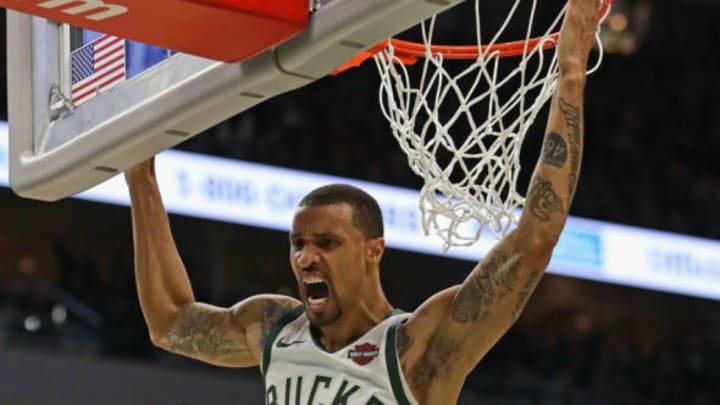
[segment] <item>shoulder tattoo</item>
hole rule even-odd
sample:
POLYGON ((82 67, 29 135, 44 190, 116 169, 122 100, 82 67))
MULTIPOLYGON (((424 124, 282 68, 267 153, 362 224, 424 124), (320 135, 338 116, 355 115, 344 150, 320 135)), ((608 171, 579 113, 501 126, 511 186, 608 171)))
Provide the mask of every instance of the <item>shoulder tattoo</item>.
POLYGON ((262 303, 261 323, 261 338, 260 342, 261 348, 265 343, 265 341, 275 325, 286 313, 298 306, 297 304, 289 300, 285 300, 277 299, 279 300, 268 299, 262 303))

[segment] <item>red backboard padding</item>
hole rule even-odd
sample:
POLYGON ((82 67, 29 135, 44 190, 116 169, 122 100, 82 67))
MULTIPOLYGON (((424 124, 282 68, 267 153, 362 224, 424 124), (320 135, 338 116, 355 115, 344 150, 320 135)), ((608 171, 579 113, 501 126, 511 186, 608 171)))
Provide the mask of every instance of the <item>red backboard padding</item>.
POLYGON ((52 20, 186 53, 227 62, 235 62, 246 59, 293 37, 306 27, 309 16, 308 0, 4 0, 0 0, 0 6, 52 20))
POLYGON ((211 5, 232 9, 243 10, 254 13, 271 15, 294 21, 303 22, 307 21, 308 16, 309 0, 302 1, 272 0, 182 0, 197 3, 205 3, 211 5))

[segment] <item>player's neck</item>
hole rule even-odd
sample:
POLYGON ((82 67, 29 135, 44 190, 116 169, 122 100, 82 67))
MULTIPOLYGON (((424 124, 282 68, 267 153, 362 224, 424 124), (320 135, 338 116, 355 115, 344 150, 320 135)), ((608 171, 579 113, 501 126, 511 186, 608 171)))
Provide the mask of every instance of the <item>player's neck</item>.
POLYGON ((350 310, 344 313, 340 319, 332 325, 325 327, 319 328, 319 337, 321 345, 329 352, 334 352, 346 346, 366 333, 375 326, 387 318, 393 309, 384 294, 379 284, 377 288, 373 288, 362 296, 354 307, 350 310))

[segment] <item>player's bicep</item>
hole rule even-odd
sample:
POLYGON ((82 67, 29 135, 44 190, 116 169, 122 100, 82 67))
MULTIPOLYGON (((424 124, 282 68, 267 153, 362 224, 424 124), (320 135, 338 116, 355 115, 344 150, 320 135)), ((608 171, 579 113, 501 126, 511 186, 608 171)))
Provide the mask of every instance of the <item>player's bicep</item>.
POLYGON ((408 356, 410 363, 422 356, 423 360, 431 359, 435 351, 446 353, 441 357, 446 357, 448 352, 452 352, 459 356, 458 361, 453 363, 459 368, 468 369, 473 367, 507 330, 517 318, 538 282, 548 262, 550 254, 534 250, 517 241, 517 234, 511 234, 493 248, 471 273, 462 284, 440 292, 424 303, 414 314, 408 323, 407 333, 411 335, 418 346, 415 353, 408 356))
POLYGON ((517 319, 541 278, 550 259, 552 248, 534 244, 528 244, 514 233, 496 245, 460 286, 453 297, 445 327, 460 342, 460 346, 472 363, 478 362, 517 319))
POLYGON ((160 347, 172 352, 186 356, 215 365, 231 367, 246 367, 258 365, 262 355, 262 341, 263 331, 273 327, 268 325, 284 313, 283 309, 292 307, 295 300, 289 297, 271 296, 256 296, 241 302, 230 308, 223 308, 201 303, 194 303, 183 308, 176 316, 175 327, 158 342, 160 347))
POLYGON ((177 315, 173 323, 174 327, 156 343, 160 347, 171 352, 216 365, 234 367, 250 366, 257 362, 248 344, 243 329, 233 322, 233 309, 222 308, 202 303, 194 303, 184 307, 177 315))
POLYGON ((450 314, 453 322, 459 325, 467 325, 473 329, 472 324, 490 322, 491 330, 497 329, 499 333, 517 318, 524 305, 524 300, 535 286, 548 263, 550 255, 550 250, 546 253, 526 250, 519 247, 515 244, 500 244, 489 253, 460 286, 453 298, 450 314))

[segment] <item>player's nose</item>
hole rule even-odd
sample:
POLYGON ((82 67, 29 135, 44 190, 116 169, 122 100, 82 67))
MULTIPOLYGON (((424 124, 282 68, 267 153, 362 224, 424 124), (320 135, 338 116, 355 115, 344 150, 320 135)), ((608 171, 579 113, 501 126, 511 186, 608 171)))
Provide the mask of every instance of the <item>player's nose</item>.
POLYGON ((299 267, 304 270, 307 269, 311 269, 319 260, 319 256, 317 253, 317 251, 310 246, 306 245, 300 250, 296 253, 296 260, 299 267))

